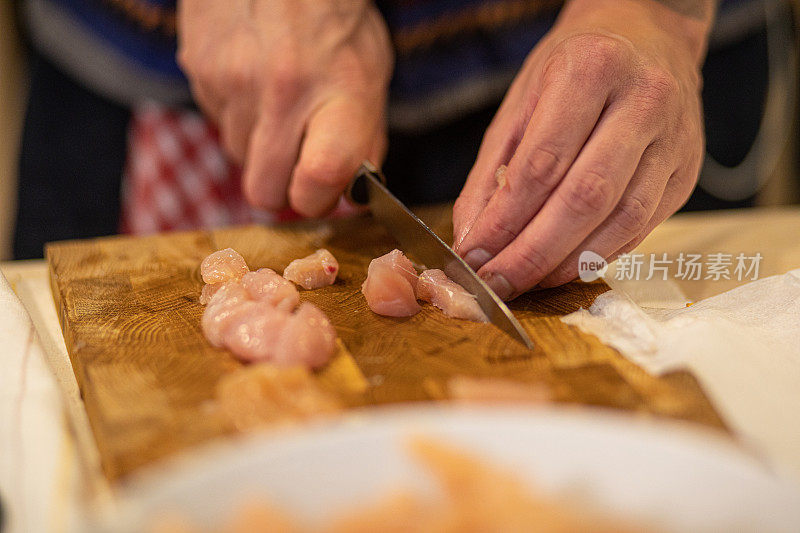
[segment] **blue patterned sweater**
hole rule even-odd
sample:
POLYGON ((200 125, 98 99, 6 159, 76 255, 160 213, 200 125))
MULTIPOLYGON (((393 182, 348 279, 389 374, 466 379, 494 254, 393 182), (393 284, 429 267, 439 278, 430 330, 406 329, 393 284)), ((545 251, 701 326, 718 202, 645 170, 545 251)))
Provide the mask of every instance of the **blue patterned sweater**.
MULTIPOLYGON (((395 128, 414 130, 445 121, 498 100, 527 54, 552 24, 562 2, 558 0, 377 0, 377 5, 386 19, 396 51, 397 60, 390 91, 389 121, 395 128)), ((24 0, 24 12, 34 44, 42 53, 90 88, 115 100, 130 105, 145 99, 155 99, 170 104, 187 104, 190 100, 187 83, 175 60, 175 0, 24 0)), ((723 0, 719 16, 720 21, 733 14, 740 16, 743 9, 751 9, 765 0, 723 0)), ((758 17, 747 17, 756 24, 758 17)))

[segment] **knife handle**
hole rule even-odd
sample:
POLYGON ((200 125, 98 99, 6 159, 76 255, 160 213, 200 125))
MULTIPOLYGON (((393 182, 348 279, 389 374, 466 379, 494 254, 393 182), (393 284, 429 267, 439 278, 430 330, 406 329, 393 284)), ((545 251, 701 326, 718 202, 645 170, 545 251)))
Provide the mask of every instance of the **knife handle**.
POLYGON ((366 180, 371 178, 386 186, 386 177, 369 161, 365 159, 354 177, 348 185, 344 193, 345 198, 352 204, 360 206, 366 206, 369 202, 369 195, 366 180))

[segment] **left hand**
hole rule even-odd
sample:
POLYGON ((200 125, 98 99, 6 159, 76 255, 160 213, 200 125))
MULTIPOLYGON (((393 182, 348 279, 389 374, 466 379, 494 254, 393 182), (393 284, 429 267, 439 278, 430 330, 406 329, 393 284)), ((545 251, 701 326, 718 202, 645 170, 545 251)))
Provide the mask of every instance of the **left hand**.
POLYGON ((179 0, 178 7, 179 60, 191 84, 196 99, 207 115, 219 125, 222 144, 232 159, 242 165, 242 191, 250 204, 276 212, 288 205, 301 215, 314 218, 328 214, 339 202, 341 194, 365 158, 380 164, 386 148, 385 104, 393 66, 393 55, 389 35, 381 14, 371 0, 179 0))
POLYGON ((510 299, 533 287, 552 287, 577 278, 579 254, 590 249, 610 261, 633 248, 655 227, 685 203, 697 181, 704 150, 699 71, 711 17, 697 18, 682 14, 655 0, 574 0, 566 5, 556 25, 528 56, 484 138, 478 157, 454 209, 455 248, 502 299, 510 299), (503 180, 496 180, 495 173, 502 164, 508 167, 503 180))

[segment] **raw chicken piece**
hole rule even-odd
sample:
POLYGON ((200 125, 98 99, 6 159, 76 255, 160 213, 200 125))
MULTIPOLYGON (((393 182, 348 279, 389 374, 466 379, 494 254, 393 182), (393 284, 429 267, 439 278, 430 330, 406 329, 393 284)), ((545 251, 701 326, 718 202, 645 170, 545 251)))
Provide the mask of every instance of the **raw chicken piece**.
POLYGON ((241 360, 249 362, 256 361, 270 361, 283 365, 302 365, 312 368, 323 366, 335 352, 336 332, 324 313, 312 303, 303 303, 294 314, 284 305, 283 309, 264 301, 255 301, 240 281, 224 283, 212 297, 201 319, 202 328, 206 337, 213 346, 229 348, 241 360))
POLYGON ((231 280, 238 280, 249 271, 246 262, 240 254, 231 248, 227 248, 213 253, 208 256, 202 261, 200 270, 203 281, 208 284, 213 284, 225 282, 231 280))
POLYGON ((260 301, 271 305, 282 311, 290 312, 294 310, 299 303, 299 294, 294 284, 284 278, 271 269, 263 268, 256 271, 245 274, 241 280, 242 285, 253 300, 260 301))
POLYGON ((282 337, 291 316, 285 311, 281 311, 263 302, 246 301, 235 306, 225 318, 221 327, 223 343, 230 350, 241 360, 249 362, 271 360, 277 355, 279 348, 278 341, 282 337))
POLYGON ((520 403, 543 404, 553 400, 553 392, 549 386, 543 382, 535 383, 526 383, 500 378, 481 378, 466 376, 454 376, 448 380, 447 387, 451 399, 464 402, 489 403, 520 403))
POLYGON ((315 305, 305 301, 289 319, 282 332, 275 351, 274 363, 287 366, 296 365, 301 365, 311 368, 317 368, 322 366, 332 357, 336 350, 336 332, 326 315, 315 305))
POLYGON ((239 282, 234 281, 221 284, 211 298, 201 318, 201 326, 206 337, 212 345, 219 347, 223 346, 223 330, 228 318, 232 313, 234 309, 243 303, 249 301, 249 295, 239 282))
POLYGON ((245 430, 282 423, 297 422, 321 416, 334 414, 342 409, 337 398, 321 388, 315 378, 307 368, 299 366, 287 367, 277 367, 271 364, 259 363, 235 371, 222 377, 216 387, 216 398, 223 412, 237 429, 245 430))
POLYGON ((211 300, 214 295, 225 283, 215 283, 213 284, 205 284, 202 289, 201 294, 199 298, 199 303, 203 305, 207 305, 211 300))
POLYGON ((481 322, 488 322, 487 317, 481 309, 474 295, 467 292, 464 288, 448 278, 442 270, 432 269, 421 273, 418 281, 416 294, 419 299, 429 302, 443 311, 447 316, 481 322))
POLYGON ((295 283, 308 290, 315 289, 333 284, 338 273, 339 267, 338 263, 334 256, 326 249, 319 249, 314 253, 306 257, 292 261, 284 270, 283 277, 295 283))
POLYGON ((376 313, 384 316, 403 317, 411 316, 422 310, 416 300, 415 290, 417 283, 417 274, 410 260, 400 251, 396 249, 387 254, 372 260, 368 268, 367 278, 362 286, 362 291, 371 310, 376 313))
POLYGON ((231 306, 249 300, 250 296, 239 281, 229 281, 229 282, 218 284, 219 286, 209 300, 208 304, 208 308, 222 306, 231 306))
POLYGON ((505 174, 507 170, 507 165, 500 165, 497 170, 495 174, 495 178, 498 188, 502 188, 506 186, 507 180, 505 174))
MULTIPOLYGON (((324 313, 313 304, 305 303, 298 308, 299 294, 293 283, 266 267, 251 273, 241 256, 230 248, 210 255, 203 261, 201 272, 207 284, 202 291, 199 301, 207 306, 201 319, 201 328, 212 346, 229 348, 238 359, 246 362, 269 361, 286 366, 301 364, 309 368, 316 368, 324 365, 336 351, 336 332, 324 313)), ((296 271, 305 276, 303 280, 311 284, 332 283, 338 271, 336 260, 327 250, 320 250, 301 261, 296 271)))

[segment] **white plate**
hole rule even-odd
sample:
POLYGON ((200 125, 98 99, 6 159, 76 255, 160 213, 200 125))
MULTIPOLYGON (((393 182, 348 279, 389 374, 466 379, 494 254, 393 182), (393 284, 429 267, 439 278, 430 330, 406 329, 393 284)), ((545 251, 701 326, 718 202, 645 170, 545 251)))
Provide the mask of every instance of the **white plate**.
POLYGON ((363 411, 342 420, 315 424, 294 430, 257 435, 209 448, 152 470, 129 483, 121 493, 122 506, 113 511, 113 525, 106 520, 99 530, 141 531, 153 516, 164 510, 180 511, 197 523, 210 524, 226 517, 242 496, 261 495, 293 514, 313 524, 351 504, 371 502, 391 490, 406 487, 428 492, 430 481, 404 451, 404 440, 413 435, 433 436, 480 455, 491 462, 512 468, 533 485, 558 494, 582 494, 591 504, 616 514, 654 523, 666 531, 800 531, 800 490, 796 484, 768 471, 764 465, 724 438, 677 423, 654 423, 594 409, 412 407, 363 411))

